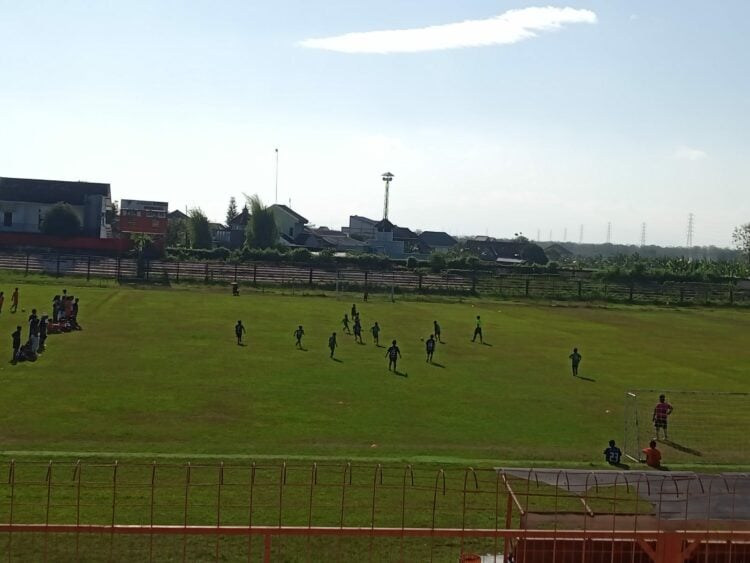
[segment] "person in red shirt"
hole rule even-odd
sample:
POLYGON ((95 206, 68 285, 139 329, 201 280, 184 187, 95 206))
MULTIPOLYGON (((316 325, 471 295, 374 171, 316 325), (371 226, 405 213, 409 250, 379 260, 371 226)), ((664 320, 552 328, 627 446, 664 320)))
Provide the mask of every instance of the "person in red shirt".
POLYGON ((659 403, 655 406, 652 417, 656 433, 656 439, 659 440, 660 429, 663 429, 664 433, 664 439, 668 440, 667 428, 668 424, 668 417, 673 412, 673 408, 670 404, 666 402, 664 393, 659 396, 659 403))
POLYGON ((661 469, 661 460, 662 456, 660 451, 656 447, 656 441, 652 440, 650 443, 648 448, 644 448, 642 452, 645 456, 645 463, 650 467, 657 469, 661 469))
POLYGON ((16 287, 13 292, 11 298, 11 313, 16 313, 18 307, 19 301, 19 291, 17 287, 16 287))

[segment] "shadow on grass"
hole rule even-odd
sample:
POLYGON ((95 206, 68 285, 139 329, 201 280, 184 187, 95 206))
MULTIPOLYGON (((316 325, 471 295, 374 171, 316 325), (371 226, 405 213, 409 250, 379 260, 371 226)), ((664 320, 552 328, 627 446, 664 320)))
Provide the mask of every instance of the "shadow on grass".
POLYGON ((403 372, 396 370, 394 370, 393 373, 398 376, 406 378, 408 378, 408 374, 407 372, 403 372))
POLYGON ((680 444, 667 439, 665 439, 662 443, 671 447, 681 452, 690 454, 698 457, 702 457, 702 453, 699 451, 680 444))
POLYGON ((239 342, 238 345, 242 347, 245 347, 246 345, 245 343, 239 342))
POLYGON ((297 350, 300 351, 307 352, 308 350, 307 348, 303 347, 298 347, 297 350))
POLYGON ((445 369, 445 365, 442 364, 437 362, 430 362, 430 366, 431 365, 438 368, 445 369))
POLYGON ((573 376, 576 377, 578 379, 591 382, 596 382, 596 379, 591 378, 583 376, 577 375, 579 376, 573 376))
POLYGON ((339 363, 343 363, 343 361, 337 358, 333 357, 331 359, 335 362, 339 363))

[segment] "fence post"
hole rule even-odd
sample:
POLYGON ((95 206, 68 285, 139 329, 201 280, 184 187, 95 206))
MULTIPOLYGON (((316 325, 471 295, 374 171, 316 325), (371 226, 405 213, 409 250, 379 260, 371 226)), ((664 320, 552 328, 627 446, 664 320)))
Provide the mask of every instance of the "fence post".
POLYGON ((633 300, 634 282, 631 282, 629 290, 629 301, 632 302, 633 300))
POLYGON ((733 287, 731 284, 729 287, 729 302, 730 304, 734 304, 734 296, 733 287))
POLYGON ((680 304, 684 304, 684 286, 681 285, 680 288, 680 304))
POLYGON ((91 280, 90 279, 91 263, 91 257, 89 254, 87 262, 87 281, 91 280))
POLYGON ((119 282, 121 277, 121 257, 117 256, 116 271, 116 278, 117 282, 119 282))
POLYGON ((204 265, 204 283, 208 283, 209 279, 209 267, 207 261, 204 265))
POLYGON ((525 297, 529 297, 530 291, 530 279, 528 278, 526 278, 525 283, 525 297))
POLYGON ((149 281, 150 268, 150 260, 146 260, 145 269, 145 280, 148 281, 149 281))
POLYGON ((578 297, 579 299, 582 298, 582 283, 579 279, 579 281, 577 281, 577 285, 578 297))
POLYGON ((238 276, 238 264, 235 263, 234 268, 234 282, 237 282, 238 276))
POLYGON ((253 266, 253 285, 256 286, 257 286, 257 263, 254 263, 253 266))
POLYGON ((309 274, 308 285, 312 287, 313 285, 313 268, 310 268, 309 270, 309 274))
POLYGON ((423 275, 424 274, 420 273, 418 275, 418 290, 421 291, 422 289, 422 283, 423 275))
POLYGON ((56 267, 56 277, 59 277, 60 275, 60 255, 58 252, 57 256, 56 267))
POLYGON ((29 270, 29 264, 30 254, 31 253, 27 252, 26 259, 25 274, 27 277, 29 270))

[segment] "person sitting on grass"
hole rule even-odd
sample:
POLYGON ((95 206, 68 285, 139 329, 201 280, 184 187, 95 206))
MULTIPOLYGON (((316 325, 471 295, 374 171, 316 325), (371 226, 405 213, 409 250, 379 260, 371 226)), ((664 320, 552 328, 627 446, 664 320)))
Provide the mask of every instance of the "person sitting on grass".
POLYGON ((620 448, 615 445, 615 440, 609 440, 609 446, 604 451, 605 460, 608 464, 613 465, 620 465, 621 463, 622 452, 621 452, 620 448))
POLYGON ((645 461, 646 465, 655 469, 662 469, 661 462, 662 456, 661 452, 656 448, 657 444, 655 440, 651 440, 648 448, 644 448, 642 452, 645 456, 645 461))

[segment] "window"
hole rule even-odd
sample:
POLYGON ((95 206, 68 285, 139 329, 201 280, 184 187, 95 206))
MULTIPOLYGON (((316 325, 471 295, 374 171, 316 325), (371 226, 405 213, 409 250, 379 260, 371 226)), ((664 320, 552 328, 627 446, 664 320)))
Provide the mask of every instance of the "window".
POLYGON ((13 224, 13 213, 11 212, 4 212, 3 226, 7 227, 11 227, 13 224))

